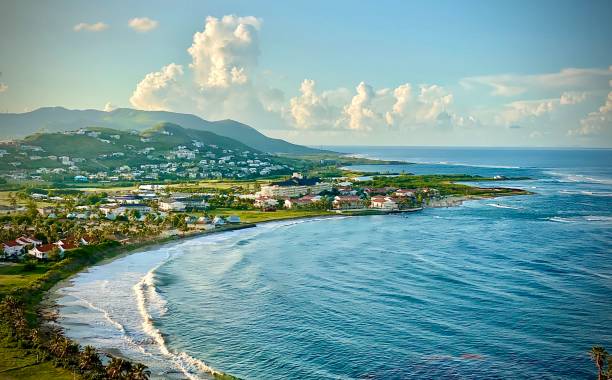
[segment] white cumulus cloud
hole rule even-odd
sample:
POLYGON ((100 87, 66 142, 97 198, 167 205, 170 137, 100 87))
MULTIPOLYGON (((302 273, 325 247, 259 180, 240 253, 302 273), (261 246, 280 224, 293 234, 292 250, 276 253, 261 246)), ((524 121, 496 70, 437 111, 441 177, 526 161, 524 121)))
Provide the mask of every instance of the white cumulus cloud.
POLYGON ((582 136, 597 135, 605 131, 611 132, 612 126, 612 91, 608 93, 605 103, 597 111, 589 113, 587 116, 580 121, 580 127, 568 132, 569 136, 575 135, 582 136))
POLYGON ((107 102, 104 107, 103 110, 106 112, 110 112, 114 111, 117 107, 110 102, 107 102))
POLYGON ((373 101, 376 95, 376 94, 371 86, 362 81, 356 88, 357 93, 351 100, 351 102, 344 107, 344 119, 347 129, 361 131, 369 131, 383 124, 384 120, 382 114, 376 111, 373 106, 373 101))
POLYGON ((257 18, 251 16, 245 17, 240 17, 232 15, 228 15, 221 18, 208 17, 203 31, 194 34, 192 46, 187 50, 192 57, 190 66, 195 74, 196 81, 200 87, 227 87, 233 84, 243 84, 248 81, 252 70, 256 65, 259 54, 258 32, 262 22, 257 18))
POLYGON ((300 89, 301 95, 291 99, 289 107, 291 116, 293 123, 297 128, 304 129, 310 129, 317 128, 326 129, 334 127, 340 115, 340 108, 331 103, 329 93, 317 94, 315 88, 315 80, 305 79, 302 83, 300 89))
POLYGON ((0 81, 0 93, 4 92, 8 90, 9 86, 4 83, 1 83, 0 81))
POLYGON ((100 32, 105 30, 109 28, 109 25, 103 22, 90 23, 86 23, 80 22, 82 23, 76 24, 73 28, 73 30, 77 32, 81 31, 96 32, 100 32))
POLYGON ((171 104, 181 101, 184 97, 184 92, 182 88, 181 80, 184 74, 182 66, 174 63, 164 66, 160 71, 148 73, 145 77, 137 86, 130 99, 130 103, 136 108, 146 110, 172 110, 171 104))
POLYGON ((158 21, 151 19, 147 17, 137 17, 129 20, 128 25, 133 29, 138 32, 144 33, 150 31, 154 29, 159 25, 158 21))

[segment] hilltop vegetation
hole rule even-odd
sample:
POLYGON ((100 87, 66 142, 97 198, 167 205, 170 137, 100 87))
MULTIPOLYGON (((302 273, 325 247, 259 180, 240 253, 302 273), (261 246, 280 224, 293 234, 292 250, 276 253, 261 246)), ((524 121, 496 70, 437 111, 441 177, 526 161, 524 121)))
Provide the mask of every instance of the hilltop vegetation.
POLYGON ((58 181, 70 180, 77 177, 83 181, 100 180, 155 180, 189 178, 215 178, 219 177, 244 178, 274 174, 286 174, 294 168, 290 165, 297 161, 264 153, 233 139, 205 131, 184 128, 172 123, 161 123, 151 128, 141 131, 123 131, 109 128, 95 127, 60 133, 38 133, 14 142, 0 144, 0 173, 10 178, 58 181))

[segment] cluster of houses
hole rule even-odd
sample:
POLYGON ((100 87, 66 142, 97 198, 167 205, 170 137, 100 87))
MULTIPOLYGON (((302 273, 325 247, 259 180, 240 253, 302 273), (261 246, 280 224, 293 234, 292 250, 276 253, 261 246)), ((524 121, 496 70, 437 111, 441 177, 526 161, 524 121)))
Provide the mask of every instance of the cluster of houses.
POLYGON ((294 173, 289 180, 274 183, 262 187, 260 191, 255 194, 254 206, 269 211, 282 207, 289 209, 309 207, 315 203, 327 200, 331 202, 331 208, 335 210, 342 210, 377 209, 385 211, 394 211, 412 207, 418 207, 417 195, 421 194, 423 198, 436 198, 441 194, 435 189, 426 188, 416 189, 402 189, 390 187, 378 188, 368 188, 354 187, 352 182, 345 181, 324 182, 317 178, 305 178, 299 173, 294 173), (322 197, 322 193, 327 194, 322 197))
POLYGON ((40 240, 34 237, 23 236, 13 240, 2 243, 2 251, 4 259, 18 259, 25 255, 38 259, 44 260, 50 258, 52 252, 56 252, 61 258, 65 251, 75 249, 80 246, 93 244, 98 240, 92 236, 87 236, 76 239, 61 239, 56 242, 45 244, 40 240))
MULTIPOLYGON (((83 135, 116 148, 118 151, 101 153, 94 157, 87 158, 70 156, 68 152, 64 155, 47 154, 41 146, 23 144, 18 141, 5 142, 1 151, 0 159, 7 164, 1 174, 7 178, 18 179, 51 180, 58 177, 71 178, 76 182, 99 182, 178 179, 245 178, 270 175, 291 170, 289 166, 275 162, 273 156, 248 150, 224 149, 216 145, 194 140, 187 145, 179 145, 171 149, 157 152, 155 146, 145 146, 152 141, 152 137, 140 137, 140 146, 124 143, 120 134, 84 129, 80 129, 76 131, 64 132, 65 135, 83 135), (141 164, 132 166, 129 162, 136 158, 141 164), (101 170, 90 170, 96 166, 101 170), (34 164, 28 161, 37 161, 34 164)), ((161 131, 162 135, 172 132, 161 131)), ((130 133, 139 135, 135 130, 130 133)))

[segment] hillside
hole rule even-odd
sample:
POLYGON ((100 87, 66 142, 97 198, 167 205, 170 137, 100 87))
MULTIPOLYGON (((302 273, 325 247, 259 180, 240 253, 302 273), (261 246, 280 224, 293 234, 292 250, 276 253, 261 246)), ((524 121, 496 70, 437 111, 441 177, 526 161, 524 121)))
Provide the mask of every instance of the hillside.
POLYGON ((291 160, 268 154, 252 148, 236 140, 206 131, 185 128, 171 123, 159 123, 153 127, 139 132, 133 131, 128 132, 104 127, 91 127, 65 132, 37 133, 12 142, 0 143, 0 174, 8 178, 18 179, 69 180, 79 177, 81 181, 114 180, 135 180, 139 179, 156 180, 188 178, 216 178, 220 177, 243 178, 289 173, 293 168, 288 165, 291 160))
POLYGON ((290 143, 280 139, 269 138, 250 126, 232 120, 208 121, 194 115, 160 111, 143 111, 125 108, 117 109, 111 112, 96 110, 71 110, 61 107, 47 107, 24 113, 12 113, 0 114, 0 139, 22 138, 37 132, 63 132, 88 127, 97 127, 110 128, 125 131, 142 131, 162 122, 169 122, 190 129, 209 132, 236 140, 257 150, 270 153, 309 154, 321 153, 320 150, 310 148, 290 143))

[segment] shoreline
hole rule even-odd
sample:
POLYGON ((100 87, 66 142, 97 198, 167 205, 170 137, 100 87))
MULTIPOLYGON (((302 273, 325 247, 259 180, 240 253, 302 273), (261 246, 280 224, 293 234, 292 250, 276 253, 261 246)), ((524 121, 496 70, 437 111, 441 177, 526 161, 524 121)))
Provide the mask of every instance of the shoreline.
MULTIPOLYGON (((312 215, 273 219, 255 223, 249 223, 225 226, 206 231, 198 231, 186 234, 172 236, 147 240, 128 245, 111 248, 115 253, 81 269, 66 278, 59 281, 43 293, 40 301, 35 307, 40 320, 39 326, 44 329, 59 329, 63 334, 64 330, 57 320, 60 315, 59 309, 61 306, 57 304, 57 300, 61 297, 60 290, 70 285, 74 278, 93 267, 104 265, 136 253, 145 252, 152 248, 160 248, 164 246, 179 242, 221 233, 253 228, 263 225, 304 220, 322 220, 343 217, 367 216, 397 214, 421 211, 427 208, 444 208, 461 206, 465 201, 491 199, 498 197, 472 196, 447 197, 420 208, 395 211, 366 209, 362 210, 344 210, 335 214, 325 213, 318 215, 312 215)), ((209 372, 211 377, 217 379, 237 379, 233 376, 213 369, 209 372)), ((110 354, 121 357, 117 351, 106 350, 103 354, 110 354)), ((127 355, 122 355, 126 360, 133 360, 127 355)))

